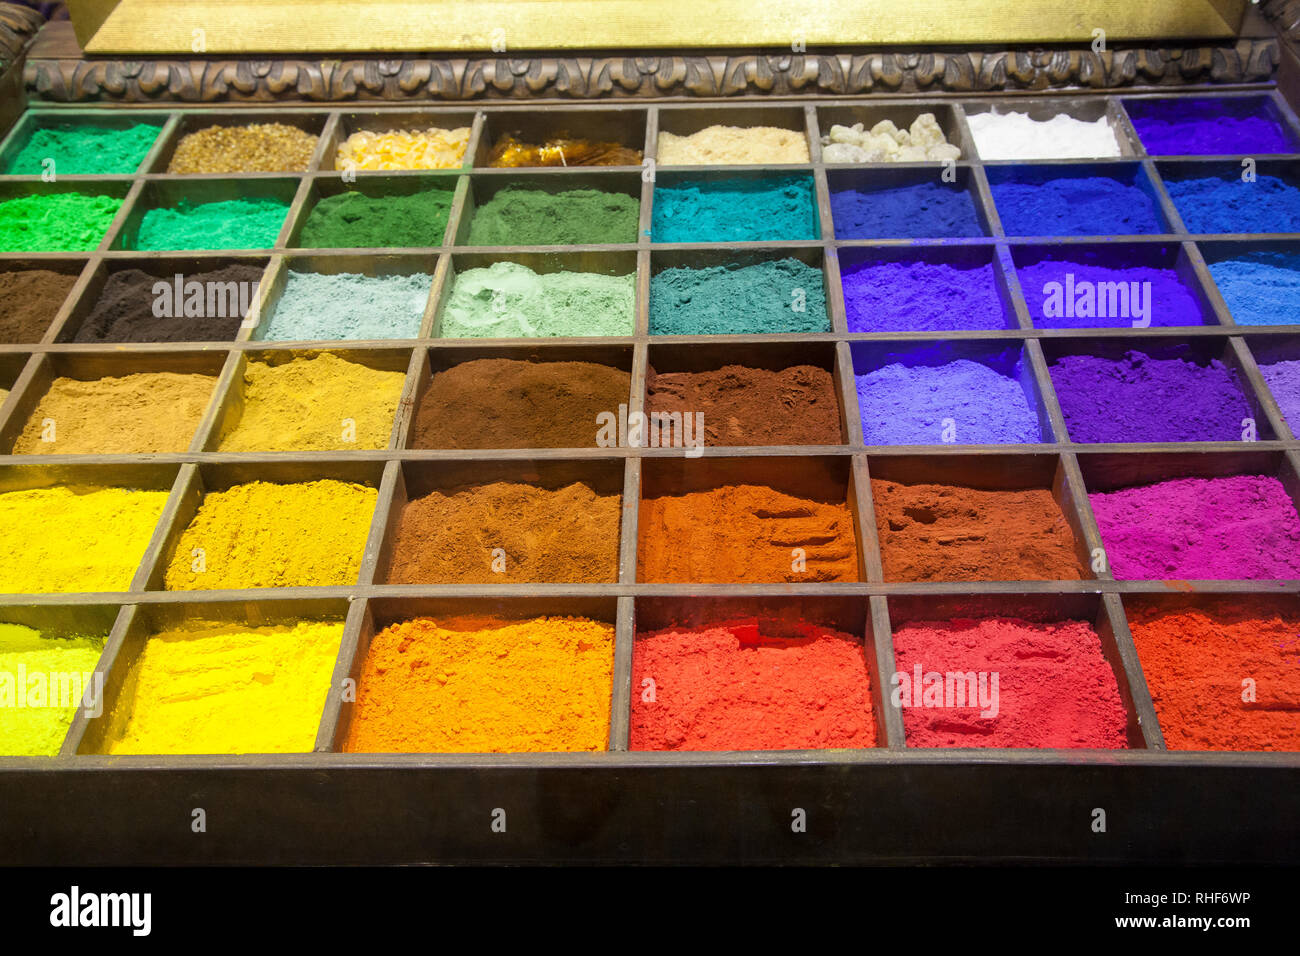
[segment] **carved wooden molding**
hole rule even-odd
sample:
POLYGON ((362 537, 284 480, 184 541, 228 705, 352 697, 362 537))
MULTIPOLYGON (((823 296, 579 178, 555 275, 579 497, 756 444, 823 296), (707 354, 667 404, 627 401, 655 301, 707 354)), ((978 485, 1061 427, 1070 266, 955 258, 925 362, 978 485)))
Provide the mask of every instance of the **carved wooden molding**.
POLYGON ((1271 22, 1281 35, 1292 41, 1300 42, 1300 0, 1264 0, 1260 4, 1260 9, 1264 16, 1271 22))
POLYGON ((45 22, 45 17, 35 9, 12 3, 0 3, 0 70, 6 69, 21 53, 27 43, 45 22))

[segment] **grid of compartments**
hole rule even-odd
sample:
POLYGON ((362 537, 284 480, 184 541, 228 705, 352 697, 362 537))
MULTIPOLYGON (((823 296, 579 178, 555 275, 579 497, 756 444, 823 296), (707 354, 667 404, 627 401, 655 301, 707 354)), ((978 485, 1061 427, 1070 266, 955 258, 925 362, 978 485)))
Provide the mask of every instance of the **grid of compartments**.
MULTIPOLYGON (((49 270, 60 303, 33 340, 0 342, 0 490, 8 499, 10 580, 62 580, 62 594, 31 586, 0 595, 0 621, 53 635, 101 634, 105 714, 73 717, 51 768, 106 752, 156 753, 143 726, 126 748, 127 701, 186 662, 164 650, 210 637, 227 654, 231 631, 305 648, 297 665, 321 690, 323 713, 288 751, 493 751, 790 750, 852 746, 863 760, 913 747, 1296 750, 1294 633, 1300 632, 1300 414, 1274 372, 1300 367, 1297 299, 1268 284, 1287 268, 1300 275, 1300 215, 1285 217, 1300 189, 1300 124, 1275 90, 1214 95, 1211 110, 1273 119, 1282 144, 1271 151, 1146 149, 1138 132, 1154 110, 1207 95, 612 107, 138 112, 59 109, 29 112, 0 147, 0 166, 45 122, 157 123, 158 135, 133 174, 0 177, 0 198, 82 191, 121 199, 93 250, 1 253, 3 272, 49 270), (661 131, 686 136, 713 125, 779 127, 807 144, 808 163, 489 168, 490 149, 507 131, 535 141, 560 130, 656 155, 661 131), (176 275, 254 276, 253 311, 206 340, 97 341, 79 336, 120 273, 136 268, 163 287, 176 275), (532 337, 449 337, 475 319, 457 305, 458 283, 503 262, 535 284, 563 272, 622 278, 632 308, 532 337), (406 326, 383 338, 269 335, 295 274, 412 280, 406 326), (208 125, 286 122, 320 138, 305 173, 166 174, 180 136, 208 125), (1122 155, 1108 160, 981 161, 968 117, 1007 108, 1109 121, 1122 155), (149 210, 251 200, 284 207, 266 248, 142 250, 149 210), (321 200, 350 193, 385 198, 436 194, 447 219, 400 216, 380 229, 428 228, 424 244, 324 247, 303 238, 321 200), (954 163, 823 163, 821 137, 833 124, 908 122, 929 111, 962 157, 954 163), (336 170, 337 147, 356 131, 469 127, 464 165, 447 171, 336 170), (479 235, 474 222, 504 191, 556 197, 575 189, 597 198, 571 225, 625 241, 511 245, 511 218, 479 235), (921 702, 932 671, 1003 674, 1004 720, 977 719, 983 704, 931 716, 921 702), (422 698, 353 701, 400 645, 435 640, 451 654, 409 664, 436 671, 422 698), (714 430, 703 448, 636 446, 625 434, 639 413, 692 409, 714 430), (528 683, 541 697, 512 697, 499 725, 465 711, 427 728, 434 688, 486 699, 528 683), (1262 704, 1195 716, 1197 687, 1264 679, 1262 704), (169 377, 165 415, 87 384, 140 374, 169 377), (361 720, 365 704, 418 723, 439 743, 412 746, 361 720), (1216 223, 1195 182, 1259 188, 1216 223), (581 395, 556 383, 509 378, 551 363, 583 363, 581 395), (1188 633, 1225 645, 1228 663, 1177 666, 1188 633), (738 739, 733 730, 793 702, 775 735, 738 739), (706 655, 718 677, 672 699, 706 655), (916 674, 916 706, 896 706, 896 676, 916 674), (1023 203, 1057 191, 1058 228, 1034 229, 1052 211, 1023 203), (689 322, 749 312, 754 326, 692 327, 689 322), (561 741, 524 715, 542 712, 571 728, 561 741), (568 616, 586 621, 529 632, 517 623, 568 616), (748 677, 747 649, 784 677, 748 677), (60 425, 91 451, 60 454, 60 425), (1100 289, 1088 315, 1075 294, 1087 281, 1100 289), (341 430, 324 442, 285 421, 341 430), (1114 213, 1134 225, 1124 232, 1094 231, 1114 213), (63 381, 69 419, 46 404, 63 381), (614 414, 604 444, 592 408, 614 414), (409 631, 416 618, 437 620, 435 635, 409 631), (1115 322, 1096 318, 1107 294, 1115 322)), ((290 699, 262 662, 231 673, 290 699)))

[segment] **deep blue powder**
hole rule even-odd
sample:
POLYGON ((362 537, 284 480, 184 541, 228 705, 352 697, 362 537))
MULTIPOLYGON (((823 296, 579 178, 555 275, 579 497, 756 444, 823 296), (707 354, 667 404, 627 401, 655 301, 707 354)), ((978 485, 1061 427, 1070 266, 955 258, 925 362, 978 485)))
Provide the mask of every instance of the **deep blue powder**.
POLYGON ((1166 231, 1154 199, 1137 184, 1108 176, 1068 176, 1057 173, 1036 173, 1028 169, 990 170, 990 186, 1005 234, 1020 236, 1043 235, 1130 235, 1162 233, 1166 231))
POLYGON ((1179 179, 1166 179, 1166 187, 1188 230, 1193 233, 1279 233, 1300 231, 1300 188, 1288 181, 1272 175, 1258 174, 1255 182, 1244 182, 1239 172, 1229 176, 1179 179))
POLYGON ((836 237, 843 239, 897 238, 946 238, 984 236, 971 193, 957 184, 928 181, 904 186, 869 190, 847 189, 832 193, 830 198, 836 237))

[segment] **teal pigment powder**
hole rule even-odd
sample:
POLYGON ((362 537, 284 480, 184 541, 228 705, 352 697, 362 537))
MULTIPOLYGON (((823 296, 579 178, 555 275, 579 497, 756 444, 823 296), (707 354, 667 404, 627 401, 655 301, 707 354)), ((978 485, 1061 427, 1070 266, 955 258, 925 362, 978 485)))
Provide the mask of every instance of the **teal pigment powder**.
POLYGON ((261 249, 273 247, 289 208, 286 203, 267 198, 256 198, 193 204, 183 201, 174 208, 159 208, 148 210, 141 220, 134 248, 142 250, 209 249, 261 249))
POLYGON ((660 185, 655 189, 652 238, 656 242, 708 242, 786 240, 815 240, 821 236, 814 200, 813 181, 809 176, 786 176, 755 180, 741 179, 697 181, 682 181, 673 185, 660 185))
POLYGON ((744 265, 665 269, 652 277, 650 293, 650 333, 660 335, 703 335, 828 332, 832 328, 827 315, 822 271, 799 260, 789 258, 744 265))

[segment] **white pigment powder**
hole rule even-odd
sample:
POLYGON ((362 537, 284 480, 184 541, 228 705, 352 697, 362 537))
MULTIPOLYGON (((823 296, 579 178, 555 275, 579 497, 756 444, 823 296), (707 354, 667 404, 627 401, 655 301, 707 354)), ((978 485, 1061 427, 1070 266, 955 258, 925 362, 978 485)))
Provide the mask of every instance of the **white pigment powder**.
POLYGON ((1115 134, 1104 116, 1093 122, 1086 122, 1061 113, 1046 121, 1035 121, 1025 113, 1013 112, 1003 114, 987 112, 968 115, 968 121, 979 155, 986 160, 1026 160, 1117 157, 1122 155, 1115 134))

